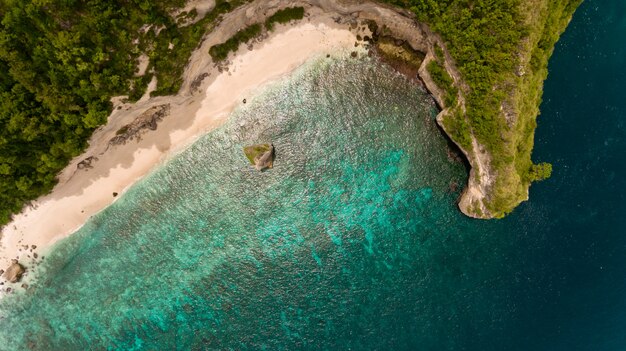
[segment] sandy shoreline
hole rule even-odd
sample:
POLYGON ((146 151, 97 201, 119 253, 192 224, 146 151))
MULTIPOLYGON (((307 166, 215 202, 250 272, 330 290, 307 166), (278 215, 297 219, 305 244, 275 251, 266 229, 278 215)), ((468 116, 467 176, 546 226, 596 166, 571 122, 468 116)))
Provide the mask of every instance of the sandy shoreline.
POLYGON ((76 158, 59 176, 60 182, 51 193, 35 201, 33 205, 16 216, 12 222, 3 228, 0 251, 0 268, 8 267, 11 259, 16 258, 28 268, 38 261, 51 245, 75 232, 92 216, 107 207, 128 188, 160 164, 189 145, 200 136, 224 123, 233 109, 257 89, 269 82, 289 73, 312 57, 335 53, 343 49, 354 48, 356 34, 350 31, 346 24, 342 28, 334 23, 330 15, 318 11, 294 25, 280 27, 251 50, 242 46, 228 66, 228 71, 219 72, 210 62, 207 52, 213 41, 220 42, 220 32, 214 40, 208 38, 194 54, 207 56, 198 61, 192 58, 185 74, 185 82, 179 94, 175 96, 142 99, 137 104, 116 105, 107 124, 96 132, 90 141, 90 146, 84 154, 76 158), (144 133, 139 140, 132 140, 122 145, 109 146, 109 140, 115 136, 115 132, 151 107, 169 104, 170 112, 158 125, 157 130, 144 133), (199 89, 192 88, 190 80, 206 73, 210 74, 199 89), (89 156, 95 156, 91 168, 77 169, 77 164, 89 156))
MULTIPOLYGON (((115 201, 124 191, 168 159, 191 144, 199 137, 224 123, 232 110, 246 98, 250 98, 266 84, 288 74, 308 60, 317 56, 335 55, 363 49, 363 45, 358 45, 358 37, 372 36, 365 21, 375 21, 397 40, 402 40, 415 50, 427 53, 419 75, 436 100, 440 100, 436 87, 424 67, 433 57, 433 45, 442 41, 424 25, 417 23, 411 13, 372 2, 346 2, 335 0, 257 0, 236 9, 223 17, 219 25, 206 35, 198 48, 193 52, 183 73, 183 85, 176 96, 151 97, 145 96, 133 104, 124 103, 123 97, 112 98, 114 107, 106 125, 99 128, 90 139, 89 148, 81 155, 77 157, 58 175, 59 183, 50 194, 36 200, 2 229, 0 241, 0 270, 8 267, 11 259, 17 258, 27 269, 26 283, 30 281, 28 274, 40 261, 53 244, 75 232, 91 217, 115 201), (274 31, 247 47, 243 45, 221 68, 214 64, 208 53, 210 47, 225 41, 245 26, 262 22, 277 10, 292 6, 304 6, 306 14, 304 19, 289 25, 278 25, 274 31), (121 128, 145 120, 154 110, 166 110, 165 115, 157 121, 148 122, 152 130, 142 129, 139 138, 122 143, 111 143, 121 128), (88 167, 80 167, 90 160, 88 167)), ((205 7, 215 3, 209 0, 194 0, 190 2, 205 7)))

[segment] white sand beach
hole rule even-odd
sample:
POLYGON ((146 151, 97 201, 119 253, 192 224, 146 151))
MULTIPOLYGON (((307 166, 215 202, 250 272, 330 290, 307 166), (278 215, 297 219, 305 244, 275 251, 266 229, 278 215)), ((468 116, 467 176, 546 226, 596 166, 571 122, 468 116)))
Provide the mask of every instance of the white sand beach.
POLYGON ((185 81, 179 95, 141 99, 135 104, 117 103, 106 125, 97 130, 90 140, 90 147, 70 164, 59 176, 59 183, 51 193, 39 199, 21 213, 8 225, 3 228, 0 251, 0 269, 9 266, 11 259, 17 259, 28 268, 55 242, 70 235, 78 229, 92 216, 120 197, 124 191, 164 161, 190 144, 200 136, 224 123, 232 110, 246 98, 250 98, 255 90, 267 83, 292 71, 311 57, 335 53, 345 48, 354 48, 356 34, 350 31, 348 25, 336 25, 330 15, 320 11, 309 13, 308 18, 291 25, 281 26, 249 50, 243 44, 228 66, 228 71, 219 72, 207 53, 209 47, 228 38, 241 24, 241 17, 246 15, 243 10, 226 17, 218 29, 211 33, 192 56, 184 74, 185 81), (110 141, 119 129, 128 124, 152 107, 170 104, 170 113, 159 122, 157 130, 149 130, 136 139, 121 145, 110 145, 110 141), (91 156, 95 157, 90 168, 78 169, 78 163, 91 156), (208 74, 199 87, 191 84, 201 74, 208 74))

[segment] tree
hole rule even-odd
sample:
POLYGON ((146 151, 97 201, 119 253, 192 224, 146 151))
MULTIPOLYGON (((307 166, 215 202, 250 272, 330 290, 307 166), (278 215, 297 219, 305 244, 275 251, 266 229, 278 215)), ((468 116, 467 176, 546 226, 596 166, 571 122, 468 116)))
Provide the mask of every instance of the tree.
POLYGON ((552 172, 552 164, 543 162, 539 164, 533 164, 529 170, 528 177, 531 182, 536 181, 541 181, 547 179, 551 176, 552 172))

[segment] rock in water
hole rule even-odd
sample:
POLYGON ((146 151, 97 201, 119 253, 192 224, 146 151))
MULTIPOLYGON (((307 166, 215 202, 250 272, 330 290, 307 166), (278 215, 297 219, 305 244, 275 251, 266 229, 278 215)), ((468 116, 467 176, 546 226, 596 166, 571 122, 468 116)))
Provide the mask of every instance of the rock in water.
POLYGON ((263 155, 258 156, 254 158, 255 164, 255 168, 259 171, 263 170, 267 168, 272 168, 273 166, 274 154, 274 149, 273 145, 270 145, 270 150, 266 151, 263 155))
POLYGON ((258 144, 255 145, 244 147, 244 152, 246 156, 252 165, 259 171, 269 168, 273 168, 274 152, 274 146, 271 144, 258 144))
POLYGON ((12 262, 11 266, 4 272, 4 276, 6 280, 12 283, 15 283, 19 281, 25 271, 25 268, 15 259, 13 259, 12 262))

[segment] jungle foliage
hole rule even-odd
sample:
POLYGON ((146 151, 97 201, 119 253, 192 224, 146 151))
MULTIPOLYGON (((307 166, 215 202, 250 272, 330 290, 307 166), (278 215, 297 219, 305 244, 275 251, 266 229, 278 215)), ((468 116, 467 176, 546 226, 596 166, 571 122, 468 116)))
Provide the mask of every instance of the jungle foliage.
POLYGON ((458 91, 454 84, 453 80, 440 62, 434 60, 430 62, 426 67, 431 77, 437 86, 441 88, 445 93, 444 100, 445 106, 454 106, 456 103, 456 98, 458 91))
POLYGON ((274 27, 275 23, 285 24, 293 20, 299 20, 303 18, 305 12, 303 7, 292 7, 279 10, 267 19, 265 23, 266 28, 271 31, 274 27))
POLYGON ((246 43, 253 39, 257 37, 261 34, 262 28, 260 24, 253 24, 239 31, 225 42, 220 44, 215 45, 210 48, 209 53, 214 60, 215 61, 222 61, 227 58, 229 53, 237 50, 241 44, 246 43))
POLYGON ((195 17, 194 13, 184 13, 174 19, 172 12, 185 4, 186 0, 99 0, 77 1, 0 0, 0 104, 0 226, 8 221, 12 213, 18 212, 26 202, 50 191, 56 182, 55 177, 74 157, 83 151, 92 132, 105 122, 112 109, 110 98, 119 95, 129 95, 131 100, 137 100, 143 93, 153 74, 158 78, 158 89, 152 95, 177 93, 182 81, 182 72, 192 51, 198 44, 202 36, 219 17, 245 1, 230 1, 218 0, 214 9, 196 23, 182 25, 184 20, 195 17), (149 73, 141 77, 136 76, 137 59, 142 52, 150 57, 149 73))

